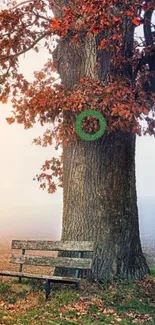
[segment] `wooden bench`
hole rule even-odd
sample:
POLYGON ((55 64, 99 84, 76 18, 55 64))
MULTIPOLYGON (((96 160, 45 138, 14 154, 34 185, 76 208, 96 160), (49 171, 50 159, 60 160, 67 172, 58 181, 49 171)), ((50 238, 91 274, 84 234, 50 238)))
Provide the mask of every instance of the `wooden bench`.
POLYGON ((46 298, 47 300, 50 293, 51 288, 50 283, 52 282, 71 283, 76 285, 76 287, 79 287, 79 283, 81 279, 79 277, 79 270, 88 270, 91 274, 92 264, 92 258, 82 258, 85 252, 93 253, 94 249, 94 243, 87 241, 63 241, 65 242, 59 241, 54 242, 52 241, 35 241, 29 240, 25 241, 21 240, 13 240, 11 244, 11 248, 14 249, 22 250, 22 254, 18 255, 12 254, 9 262, 15 264, 19 264, 19 272, 9 271, 0 271, 0 276, 8 276, 19 277, 20 282, 22 277, 26 278, 41 279, 46 280, 45 284, 46 298), (47 266, 61 268, 75 269, 75 277, 63 277, 51 275, 32 274, 23 272, 23 265, 43 266, 47 266), (25 252, 30 250, 45 251, 54 251, 61 252, 59 251, 68 252, 78 252, 78 257, 64 257, 42 256, 34 256, 25 254, 25 252))

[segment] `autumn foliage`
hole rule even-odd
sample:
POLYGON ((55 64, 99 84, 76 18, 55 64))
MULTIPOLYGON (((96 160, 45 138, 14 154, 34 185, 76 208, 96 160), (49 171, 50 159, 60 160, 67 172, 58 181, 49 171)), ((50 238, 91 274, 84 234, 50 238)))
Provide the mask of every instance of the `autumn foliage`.
MULTIPOLYGON (((133 132, 139 135, 146 134, 155 135, 154 104, 154 90, 149 86, 154 77, 154 71, 150 68, 149 59, 155 52, 155 42, 153 36, 143 38, 141 42, 129 40, 130 51, 125 49, 125 36, 123 32, 123 26, 125 22, 133 29, 141 25, 147 31, 154 27, 152 23, 144 13, 153 13, 155 6, 154 1, 132 1, 102 0, 98 1, 92 0, 57 1, 52 0, 42 1, 35 0, 33 1, 24 1, 19 5, 14 4, 10 7, 1 10, 0 15, 0 63, 1 67, 0 84, 0 99, 3 104, 7 102, 8 96, 12 96, 13 116, 6 119, 10 124, 15 122, 23 124, 26 129, 31 128, 36 123, 47 125, 47 129, 42 138, 34 139, 35 143, 44 146, 55 144, 56 150, 63 145, 68 145, 79 138, 75 131, 75 121, 77 116, 81 111, 91 109, 102 113, 107 123, 107 132, 114 132, 120 129, 129 132, 133 132), (84 77, 72 89, 67 90, 62 84, 58 84, 54 75, 55 69, 52 58, 52 52, 56 43, 56 38, 62 38, 69 37, 70 41, 79 46, 81 39, 90 37, 94 35, 97 39, 97 51, 108 51, 110 55, 110 70, 107 75, 106 82, 96 77, 92 78, 84 77), (42 41, 50 56, 42 71, 34 72, 34 81, 30 84, 19 71, 19 57, 31 49, 39 52, 39 41, 42 41), (65 123, 63 118, 65 115, 65 123)), ((62 170, 63 156, 58 159, 54 158, 46 162, 42 168, 42 172, 37 178, 41 183, 43 189, 48 188, 49 193, 55 192, 57 186, 62 186, 63 176, 62 170), (59 179, 56 186, 55 177, 59 179)), ((92 117, 83 120, 83 129, 89 133, 98 131, 99 125, 98 120, 92 117)))

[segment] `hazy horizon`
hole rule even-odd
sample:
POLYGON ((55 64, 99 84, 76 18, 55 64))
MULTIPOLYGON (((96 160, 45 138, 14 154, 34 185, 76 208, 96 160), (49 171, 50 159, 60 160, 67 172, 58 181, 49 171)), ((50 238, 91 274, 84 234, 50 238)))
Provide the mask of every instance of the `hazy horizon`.
MULTIPOLYGON (((9 240, 16 239, 29 239, 60 240, 61 236, 62 212, 62 201, 60 202, 55 202, 55 204, 44 206, 44 205, 37 207, 32 205, 28 207, 26 206, 16 207, 5 210, 0 210, 0 219, 4 221, 1 222, 0 235, 0 244, 9 240)), ((140 226, 140 230, 142 242, 147 243, 150 241, 155 243, 155 220, 154 216, 155 208, 155 201, 153 197, 138 197, 139 220, 140 226)))

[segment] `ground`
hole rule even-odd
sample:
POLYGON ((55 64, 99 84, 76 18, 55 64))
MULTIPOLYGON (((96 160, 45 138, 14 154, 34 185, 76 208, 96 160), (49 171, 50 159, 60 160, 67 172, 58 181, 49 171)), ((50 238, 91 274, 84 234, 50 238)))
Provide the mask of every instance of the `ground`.
POLYGON ((45 300, 45 295, 43 283, 41 281, 24 279, 22 284, 18 284, 18 279, 12 278, 1 277, 0 288, 0 325, 59 325, 74 325, 78 324, 85 325, 111 325, 117 325, 140 324, 151 325, 155 324, 155 268, 153 268, 149 277, 146 280, 127 283, 119 281, 115 282, 108 287, 104 284, 90 284, 85 281, 81 283, 80 289, 76 289, 71 285, 53 285, 53 289, 47 302, 45 300))
MULTIPOLYGON (((142 281, 132 282, 129 283, 125 282, 117 281, 107 287, 104 283, 100 284, 90 284, 85 281, 81 283, 80 289, 75 290, 74 285, 53 285, 53 289, 49 298, 49 301, 45 301, 44 281, 23 279, 20 285, 17 278, 0 277, 0 325, 64 325, 74 325, 78 324, 85 325, 113 325, 125 325, 136 324, 155 325, 155 265, 151 269, 151 275, 146 279, 142 281)), ((8 262, 10 251, 8 242, 0 245, 0 269, 14 270, 18 271, 19 265, 12 266, 8 262)), ((49 274, 52 270, 48 267, 38 267, 34 267, 33 272, 37 273, 41 268, 41 273, 49 274)), ((32 267, 28 266, 24 271, 32 271, 32 267)), ((46 255, 51 254, 48 251, 46 255)), ((32 252, 33 256, 36 253, 32 252)))

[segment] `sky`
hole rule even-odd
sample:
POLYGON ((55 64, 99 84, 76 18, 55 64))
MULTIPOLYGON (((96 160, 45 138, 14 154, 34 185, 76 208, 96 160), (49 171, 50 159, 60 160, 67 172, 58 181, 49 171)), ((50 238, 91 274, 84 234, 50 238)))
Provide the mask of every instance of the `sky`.
MULTIPOLYGON (((0 220, 1 224, 0 231, 0 239, 7 233, 15 232, 17 227, 18 229, 24 225, 25 230, 21 229, 21 232, 32 233, 37 231, 36 227, 41 230, 45 223, 51 224, 51 233, 53 232, 52 227, 52 219, 53 221, 55 236, 60 236, 61 219, 62 209, 62 189, 59 189, 55 194, 51 195, 39 188, 39 183, 33 180, 36 174, 40 173, 40 169, 45 160, 59 155, 61 151, 56 151, 51 147, 44 148, 32 144, 33 139, 41 135, 45 129, 38 124, 33 129, 27 130, 24 129, 23 125, 15 124, 9 125, 5 119, 12 115, 11 110, 11 102, 5 104, 0 103, 0 178, 1 182, 0 191, 0 220), (39 219, 40 221, 40 225, 38 225, 39 219)), ((36 71, 41 70, 47 59, 47 54, 46 50, 42 48, 39 54, 32 51, 20 59, 20 68, 25 77, 30 81, 33 79, 33 72, 36 71)), ((43 236, 47 236, 43 232, 43 236)))
MULTIPOLYGON (((10 125, 6 122, 5 118, 11 116, 11 103, 9 102, 6 104, 0 104, 0 182, 0 241, 6 237, 15 235, 17 231, 28 238, 50 238, 57 239, 60 237, 61 229, 62 207, 62 189, 59 189, 55 194, 51 195, 40 189, 37 181, 33 181, 33 177, 39 172, 44 161, 57 155, 61 152, 55 151, 53 147, 43 148, 39 146, 32 145, 33 138, 42 135, 44 128, 37 124, 33 129, 28 130, 24 130, 23 125, 14 124, 10 125)), ((144 137, 137 137, 136 152, 136 176, 138 197, 151 197, 155 199, 155 137, 146 136, 144 137)), ((40 71, 47 59, 47 52, 43 47, 39 53, 31 51, 20 58, 20 67, 21 71, 30 82, 33 78, 33 71, 40 71)))

